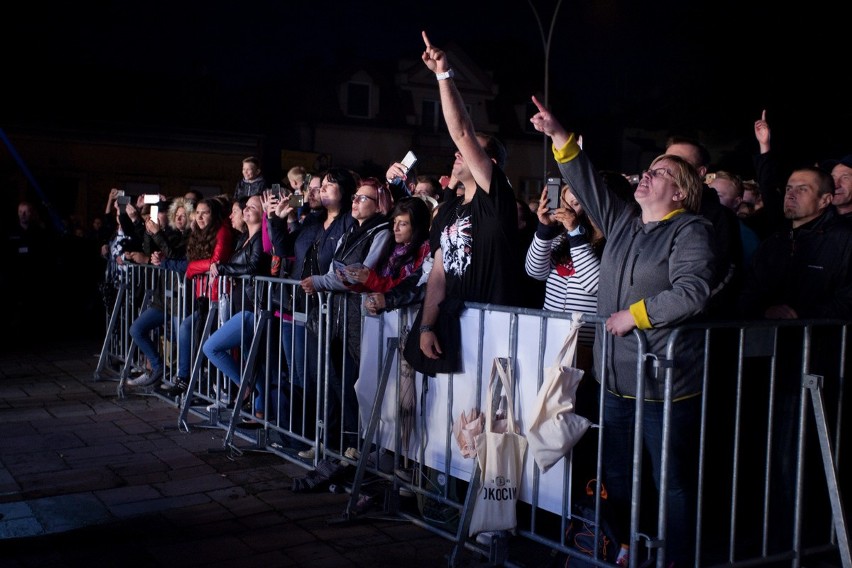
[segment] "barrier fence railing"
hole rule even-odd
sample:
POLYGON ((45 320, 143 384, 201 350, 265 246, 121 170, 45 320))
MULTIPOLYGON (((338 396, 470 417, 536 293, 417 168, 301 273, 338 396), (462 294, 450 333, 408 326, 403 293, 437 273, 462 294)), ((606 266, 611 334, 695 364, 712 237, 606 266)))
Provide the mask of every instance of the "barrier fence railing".
MULTIPOLYGON (((515 413, 523 434, 546 368, 558 352, 570 324, 571 314, 469 303, 461 316, 463 371, 449 375, 425 376, 410 369, 401 354, 416 308, 403 308, 374 317, 347 309, 361 304, 360 294, 320 293, 303 302, 298 280, 260 277, 219 278, 216 296, 227 296, 227 303, 191 301, 196 290, 205 287, 206 275, 192 282, 153 267, 130 266, 117 296, 95 377, 98 381, 107 368, 119 374, 119 396, 138 394, 159 396, 178 407, 178 427, 187 432, 197 428, 218 428, 224 432, 222 449, 238 455, 248 450, 272 452, 310 472, 323 460, 353 466, 347 479, 349 500, 338 521, 364 520, 381 504, 383 517, 398 516, 441 535, 453 543, 448 564, 457 565, 465 548, 487 556, 492 564, 528 566, 531 558, 561 566, 570 560, 601 566, 613 565, 613 542, 605 554, 596 547, 585 553, 571 540, 584 525, 593 544, 609 538, 602 527, 615 516, 600 491, 587 492, 604 474, 602 454, 606 420, 603 388, 609 379, 605 370, 597 377, 588 369, 577 393, 576 411, 594 423, 570 454, 545 473, 526 455, 515 534, 495 533, 472 539, 466 535, 478 478, 476 460, 462 456, 451 429, 461 412, 483 408, 492 360, 507 358, 515 374, 515 413), (182 345, 188 343, 191 369, 188 392, 177 400, 153 388, 133 388, 125 384, 132 368, 145 369, 145 361, 129 338, 129 327, 156 294, 162 295, 163 325, 153 332, 166 361, 166 380, 175 379, 182 345), (240 372, 235 383, 209 362, 200 346, 221 327, 220 312, 239 320, 239 338, 231 352, 240 372), (180 342, 181 322, 197 318, 189 341, 180 342), (589 502, 592 519, 581 519, 574 504, 589 502), (250 299, 240 290, 245 283, 253 284, 250 299), (249 448, 233 443, 236 437, 254 444, 249 448)), ((842 431, 849 322, 821 321, 714 322, 673 328, 665 353, 648 353, 644 332, 634 331, 637 389, 629 512, 620 521, 629 528, 630 567, 652 562, 663 568, 672 527, 667 526, 669 474, 672 421, 672 383, 686 363, 701 376, 700 427, 695 446, 694 515, 689 522, 695 566, 740 566, 787 562, 796 567, 806 558, 825 558, 850 568, 848 532, 842 501, 842 431), (661 469, 656 470, 642 449, 644 406, 662 404, 661 469), (663 388, 663 401, 642 402, 645 385, 663 388)), ((603 334, 604 318, 585 315, 583 320, 603 334)), ((614 338, 606 336, 603 358, 611 356, 614 338)))

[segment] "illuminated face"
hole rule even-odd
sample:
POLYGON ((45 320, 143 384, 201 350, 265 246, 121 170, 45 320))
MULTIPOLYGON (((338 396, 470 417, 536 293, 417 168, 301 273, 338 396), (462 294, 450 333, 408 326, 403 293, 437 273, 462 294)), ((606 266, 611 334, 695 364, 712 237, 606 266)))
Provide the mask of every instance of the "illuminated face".
POLYGON ((578 215, 582 214, 583 210, 582 206, 571 191, 567 185, 563 187, 561 198, 561 207, 568 207, 574 211, 578 215))
POLYGON ((238 231, 243 231, 244 226, 243 211, 237 202, 232 205, 232 210, 229 217, 233 228, 238 231))
POLYGON ((204 203, 199 203, 195 210, 195 221, 198 228, 202 230, 207 228, 211 224, 212 220, 212 213, 208 205, 204 203))
POLYGON ((259 196, 253 196, 248 199, 245 209, 242 212, 242 218, 246 225, 257 225, 262 223, 262 213, 263 211, 262 202, 259 196))
POLYGON ((340 186, 337 183, 328 181, 327 177, 323 180, 323 184, 320 191, 321 202, 323 206, 327 208, 332 207, 339 207, 341 196, 340 186))
POLYGON ((398 244, 405 244, 410 243, 413 236, 413 228, 411 222, 409 213, 400 213, 393 219, 393 229, 395 242, 398 244))
POLYGON ((785 217, 793 221, 793 227, 797 227, 818 217, 832 201, 832 196, 828 194, 818 195, 818 177, 816 173, 807 171, 795 171, 789 178, 787 182, 783 208, 785 217))
POLYGON ((852 208, 852 168, 841 163, 836 165, 832 170, 831 174, 835 184, 835 191, 833 199, 833 204, 844 213, 852 208))
POLYGON ((673 179, 674 164, 668 160, 661 160, 643 173, 639 183, 634 193, 635 200, 642 206, 643 210, 647 207, 660 207, 671 210, 677 209, 683 194, 673 179))
POLYGON ((738 193, 736 184, 730 180, 717 177, 708 185, 716 191, 723 206, 736 211, 742 199, 742 198, 738 193))
POLYGON ((248 162, 242 164, 242 173, 245 180, 249 181, 253 181, 260 173, 260 169, 255 164, 248 162))
POLYGON ((322 206, 321 195, 322 179, 318 177, 313 177, 309 183, 307 197, 309 208, 316 209, 322 206))
POLYGON ((359 187, 356 193, 353 197, 352 210, 352 216, 360 222, 370 218, 378 211, 378 192, 372 185, 364 185, 359 187))
POLYGON ((181 206, 176 209, 175 214, 175 226, 178 230, 183 231, 187 228, 188 224, 188 217, 186 212, 186 208, 181 206))

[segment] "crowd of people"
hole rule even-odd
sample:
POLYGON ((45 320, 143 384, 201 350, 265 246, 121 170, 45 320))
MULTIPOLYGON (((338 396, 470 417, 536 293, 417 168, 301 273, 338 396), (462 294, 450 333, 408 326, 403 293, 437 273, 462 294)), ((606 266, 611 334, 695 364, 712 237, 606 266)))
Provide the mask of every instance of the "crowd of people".
MULTIPOLYGON (((340 453, 356 446, 358 409, 353 386, 359 366, 361 305, 372 315, 415 303, 421 306, 409 336, 405 359, 416 369, 427 374, 451 373, 460 369, 460 315, 466 301, 601 315, 613 345, 604 361, 603 339, 589 325, 582 331, 579 366, 598 379, 606 369, 604 475, 621 542, 627 542, 626 522, 630 501, 637 344, 628 337, 635 328, 645 333, 651 353, 664 349, 672 327, 690 321, 743 318, 771 319, 852 318, 852 155, 808 166, 780 164, 771 147, 771 130, 765 113, 754 123, 756 179, 746 181, 736 172, 713 170, 709 152, 698 140, 674 136, 636 181, 613 171, 596 169, 572 132, 534 97, 538 112, 529 120, 550 139, 563 184, 557 207, 548 207, 546 190, 530 204, 519 200, 504 172, 508 152, 496 137, 473 128, 447 55, 424 35, 423 65, 436 75, 444 119, 456 151, 448 176, 423 176, 399 162, 390 163, 384 180, 364 177, 342 166, 314 173, 296 165, 275 188, 264 179, 259 159, 247 156, 232 196, 159 196, 156 204, 112 189, 104 212, 114 220, 114 233, 102 245, 107 284, 129 263, 159 266, 195 280, 194 295, 215 298, 219 276, 262 275, 299 280, 295 306, 309 315, 306 321, 294 321, 280 341, 306 356, 286 361, 291 386, 313 409, 316 398, 316 292, 359 292, 335 295, 331 306, 330 397, 335 414, 327 428, 344 432, 340 453)), ((668 559, 689 564, 694 524, 694 458, 701 406, 700 337, 681 337, 683 360, 675 373, 670 450, 668 559)), ((165 382, 163 354, 150 335, 163 325, 166 307, 156 301, 134 320, 129 332, 147 360, 147 372, 128 381, 129 386, 157 387, 172 395, 187 391, 195 313, 177 323, 179 352, 175 380, 165 382)), ((39 262, 47 244, 30 202, 18 205, 19 223, 6 239, 5 285, 40 290, 50 281, 39 262)), ((238 290, 247 300, 199 348, 235 386, 242 380, 240 354, 254 322, 251 290, 238 290)), ((644 441, 659 486, 663 393, 652 385, 645 390, 644 441)), ((264 419, 262 401, 253 410, 256 418, 264 419)), ((259 382, 254 393, 260 402, 264 395, 259 382)), ((628 562, 623 548, 618 563, 628 562)), ((313 458, 313 448, 299 455, 313 458)))

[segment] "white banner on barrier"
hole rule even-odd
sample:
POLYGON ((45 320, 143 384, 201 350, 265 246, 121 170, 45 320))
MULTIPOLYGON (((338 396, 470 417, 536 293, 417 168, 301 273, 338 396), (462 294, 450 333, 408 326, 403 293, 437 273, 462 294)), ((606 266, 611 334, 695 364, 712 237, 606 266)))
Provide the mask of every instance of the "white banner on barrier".
MULTIPOLYGON (((512 313, 467 308, 461 316, 464 370, 460 373, 426 378, 419 374, 415 374, 416 404, 410 442, 402 453, 415 461, 419 458, 421 439, 425 436, 424 464, 445 473, 448 447, 450 452, 450 475, 469 482, 475 464, 473 458, 464 458, 452 434, 452 423, 461 412, 483 407, 493 359, 497 357, 511 357, 515 365, 515 416, 523 435, 526 427, 525 413, 534 405, 544 367, 554 360, 570 327, 570 319, 547 318, 542 326, 542 318, 534 315, 519 315, 517 319, 517 350, 509 343, 512 313), (542 341, 545 345, 543 358, 539 359, 539 345, 542 341), (427 393, 423 398, 424 380, 427 393)), ((398 337, 399 316, 395 311, 381 317, 366 316, 362 330, 362 352, 359 379, 356 386, 364 428, 368 422, 387 348, 387 338, 398 337)), ((561 460, 539 479, 538 507, 557 514, 570 509, 570 500, 564 489, 573 485, 564 481, 566 460, 561 460)), ((391 450, 395 448, 394 427, 397 417, 398 351, 393 358, 378 429, 378 438, 382 446, 391 450)), ((534 461, 527 452, 521 486, 521 500, 529 504, 533 502, 534 461)), ((414 321, 414 313, 410 313, 408 321, 414 321)))

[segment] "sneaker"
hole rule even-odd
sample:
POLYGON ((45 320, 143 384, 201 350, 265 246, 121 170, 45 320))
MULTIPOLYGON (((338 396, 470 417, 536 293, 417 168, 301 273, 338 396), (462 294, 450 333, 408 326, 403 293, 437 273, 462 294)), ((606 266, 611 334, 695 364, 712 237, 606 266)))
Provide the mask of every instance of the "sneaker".
POLYGON ((160 381, 163 375, 163 369, 162 368, 151 371, 150 373, 145 373, 136 378, 127 380, 128 386, 141 387, 145 387, 150 386, 160 381))
POLYGON ((187 390, 189 385, 188 380, 182 377, 176 377, 174 385, 169 387, 164 388, 162 392, 167 396, 173 397, 183 395, 187 390))
POLYGON ((359 459, 360 453, 356 448, 352 447, 348 447, 343 454, 346 458, 354 461, 359 459))
POLYGON ((223 388, 221 394, 218 384, 213 386, 214 393, 217 397, 220 403, 224 404, 226 406, 230 404, 230 395, 229 388, 226 386, 223 388))
POLYGON ((479 544, 490 547, 495 539, 502 538, 506 538, 508 534, 507 531, 499 530, 501 531, 487 531, 478 533, 476 537, 476 542, 479 544))
MULTIPOLYGON (((313 460, 316 456, 316 449, 313 445, 309 448, 301 451, 297 454, 300 458, 304 459, 313 460)), ((323 444, 320 444, 321 449, 323 444)))
POLYGON ((147 380, 148 376, 148 373, 143 373, 136 376, 128 377, 125 382, 125 385, 130 386, 139 386, 139 382, 142 381, 147 380))

